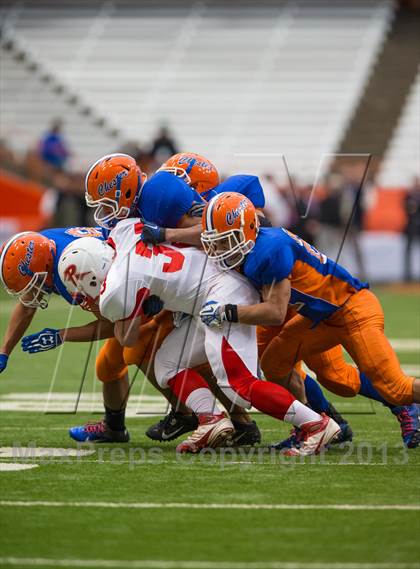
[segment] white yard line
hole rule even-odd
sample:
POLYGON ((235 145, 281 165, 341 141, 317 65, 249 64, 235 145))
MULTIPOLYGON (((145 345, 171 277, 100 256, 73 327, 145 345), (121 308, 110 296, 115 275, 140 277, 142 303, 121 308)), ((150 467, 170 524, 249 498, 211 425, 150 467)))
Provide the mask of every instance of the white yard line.
POLYGON ((416 563, 372 562, 301 562, 261 561, 254 562, 228 561, 201 561, 145 560, 122 560, 88 559, 62 559, 40 558, 8 557, 0 557, 0 566, 20 566, 35 567, 39 566, 56 567, 65 567, 109 569, 420 569, 420 564, 416 563))
POLYGON ((400 353, 420 352, 420 338, 407 339, 395 338, 391 338, 390 342, 393 348, 400 353))
POLYGON ((82 501, 30 501, 0 500, 0 506, 7 507, 54 507, 58 508, 67 507, 79 508, 132 509, 178 509, 233 510, 333 510, 356 511, 420 511, 420 504, 253 504, 231 503, 196 503, 170 502, 166 503, 152 502, 118 502, 82 501))

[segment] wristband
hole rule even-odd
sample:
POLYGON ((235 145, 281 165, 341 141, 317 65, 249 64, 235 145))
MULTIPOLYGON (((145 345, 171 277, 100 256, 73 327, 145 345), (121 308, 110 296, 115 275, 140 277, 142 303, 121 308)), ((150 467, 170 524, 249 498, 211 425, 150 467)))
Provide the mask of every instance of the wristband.
POLYGON ((237 323, 238 321, 238 306, 234 304, 228 304, 224 306, 224 311, 226 316, 226 320, 229 322, 237 323))

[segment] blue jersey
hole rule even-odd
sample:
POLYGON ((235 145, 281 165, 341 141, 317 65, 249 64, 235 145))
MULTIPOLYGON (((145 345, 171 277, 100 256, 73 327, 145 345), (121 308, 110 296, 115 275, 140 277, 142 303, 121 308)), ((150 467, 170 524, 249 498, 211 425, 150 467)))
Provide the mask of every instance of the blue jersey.
POLYGON ((68 292, 59 275, 58 270, 58 263, 64 249, 72 242, 76 239, 89 236, 98 238, 103 240, 103 235, 100 227, 70 227, 68 228, 57 228, 49 229, 39 232, 43 235, 54 242, 56 247, 54 256, 53 267, 53 284, 54 288, 53 292, 60 295, 68 302, 72 304, 77 304, 77 303, 68 292))
POLYGON ((208 201, 215 196, 223 192, 235 192, 240 193, 247 197, 253 204, 257 208, 264 208, 265 204, 265 199, 264 192, 258 177, 251 175, 240 174, 238 175, 234 175, 229 177, 216 187, 202 194, 202 197, 208 201))
POLYGON ((154 223, 162 227, 172 228, 176 228, 184 215, 188 214, 196 204, 205 204, 199 194, 193 189, 182 179, 169 172, 163 171, 158 171, 143 185, 135 215, 149 222, 154 223))
POLYGON ((352 294, 364 288, 368 288, 368 284, 360 281, 354 277, 344 268, 292 233, 282 228, 261 228, 254 247, 246 257, 243 266, 243 274, 250 279, 255 286, 260 289, 265 285, 270 285, 289 277, 291 284, 291 293, 290 304, 302 315, 317 323, 329 317, 341 307, 352 294))

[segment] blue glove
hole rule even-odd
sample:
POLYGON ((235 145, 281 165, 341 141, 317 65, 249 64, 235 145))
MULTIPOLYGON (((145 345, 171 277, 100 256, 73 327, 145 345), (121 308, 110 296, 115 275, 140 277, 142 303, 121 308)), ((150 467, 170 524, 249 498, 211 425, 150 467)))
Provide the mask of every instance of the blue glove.
POLYGON ((202 322, 209 327, 220 327, 225 322, 238 322, 238 312, 237 305, 230 304, 222 305, 214 301, 209 301, 204 304, 199 314, 202 322))
POLYGON ((0 356, 0 373, 4 371, 6 369, 8 361, 9 356, 7 354, 1 353, 0 356))
POLYGON ((44 328, 43 330, 37 333, 27 336, 23 337, 21 345, 23 351, 31 353, 36 353, 53 349, 61 345, 63 341, 60 335, 59 330, 55 329, 48 328, 44 328))
POLYGON ((164 304, 159 297, 155 295, 151 295, 143 302, 142 307, 143 313, 147 316, 153 316, 159 313, 163 308, 164 304))
POLYGON ((156 245, 165 241, 165 232, 166 234, 165 228, 162 228, 155 224, 147 222, 146 221, 143 227, 141 236, 141 240, 147 244, 151 244, 156 245))

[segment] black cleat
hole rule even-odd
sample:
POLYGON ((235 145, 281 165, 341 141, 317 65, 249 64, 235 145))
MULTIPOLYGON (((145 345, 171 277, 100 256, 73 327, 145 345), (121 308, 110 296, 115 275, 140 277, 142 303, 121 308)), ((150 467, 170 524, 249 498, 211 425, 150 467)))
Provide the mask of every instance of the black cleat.
POLYGON ((186 415, 171 408, 171 411, 161 420, 147 429, 146 436, 154 441, 165 442, 171 441, 188 432, 196 430, 198 426, 198 420, 196 415, 186 415))
POLYGON ((261 442, 261 433, 255 421, 248 422, 246 423, 242 422, 232 421, 235 431, 232 437, 232 446, 251 446, 257 444, 261 442))
POLYGON ((345 418, 339 413, 331 403, 329 403, 329 406, 325 413, 327 415, 335 421, 339 425, 341 430, 339 434, 332 440, 330 444, 340 444, 346 442, 351 442, 353 438, 353 432, 349 424, 345 418))

